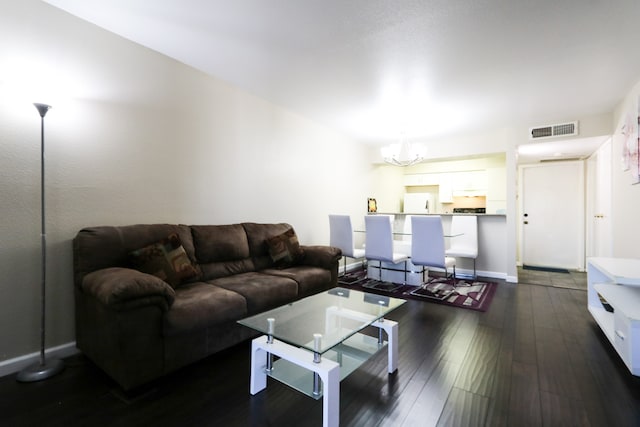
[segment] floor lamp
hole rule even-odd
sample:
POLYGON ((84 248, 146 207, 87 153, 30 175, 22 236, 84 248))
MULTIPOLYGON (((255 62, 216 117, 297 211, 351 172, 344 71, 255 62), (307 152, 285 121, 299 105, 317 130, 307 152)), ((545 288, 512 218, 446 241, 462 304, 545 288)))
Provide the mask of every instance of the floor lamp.
POLYGON ((46 239, 45 216, 45 187, 44 183, 45 173, 44 150, 44 118, 51 106, 39 103, 34 104, 40 115, 41 119, 41 231, 41 256, 42 260, 41 281, 41 341, 40 358, 39 362, 27 367, 18 373, 17 377, 17 381, 22 382, 32 382, 46 379, 59 373, 64 369, 64 364, 62 360, 56 359, 45 360, 45 295, 46 273, 46 239))

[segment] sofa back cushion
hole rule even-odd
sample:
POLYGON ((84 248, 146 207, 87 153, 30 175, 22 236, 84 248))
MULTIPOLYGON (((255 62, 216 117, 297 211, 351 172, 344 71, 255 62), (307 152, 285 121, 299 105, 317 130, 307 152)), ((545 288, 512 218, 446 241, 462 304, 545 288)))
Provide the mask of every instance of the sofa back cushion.
POLYGON ((242 224, 246 232, 250 253, 256 270, 261 270, 273 267, 274 262, 269 252, 269 247, 266 241, 271 238, 282 234, 289 230, 293 230, 292 226, 286 223, 270 224, 246 223, 242 224))
POLYGON ((254 271, 255 267, 250 256, 249 244, 245 230, 239 223, 230 225, 197 225, 191 226, 196 258, 202 271, 204 280, 210 280, 231 275, 254 271))
POLYGON ((81 285, 83 276, 98 269, 113 267, 131 267, 130 253, 167 238, 171 233, 176 233, 190 260, 198 266, 199 275, 187 281, 208 280, 274 267, 274 262, 269 252, 267 240, 293 229, 291 225, 284 223, 273 224, 251 223, 225 225, 195 225, 149 224, 121 226, 117 227, 111 226, 89 227, 79 231, 74 240, 74 279, 77 286, 81 285))
POLYGON ((185 225, 161 224, 144 225, 110 226, 89 227, 80 230, 73 241, 74 257, 74 279, 76 286, 80 286, 85 275, 96 270, 112 267, 131 267, 129 255, 132 251, 140 249, 164 239, 173 233, 177 234, 185 251, 192 262, 196 261, 195 251, 190 228, 185 225))

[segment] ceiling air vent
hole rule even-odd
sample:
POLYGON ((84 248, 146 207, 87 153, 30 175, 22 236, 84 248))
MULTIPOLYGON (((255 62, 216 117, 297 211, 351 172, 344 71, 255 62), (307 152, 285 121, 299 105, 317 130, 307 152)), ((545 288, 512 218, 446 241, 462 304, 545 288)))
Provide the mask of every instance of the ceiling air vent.
POLYGON ((532 128, 530 130, 530 139, 538 139, 556 137, 565 136, 569 136, 578 135, 578 121, 567 123, 543 126, 532 128))

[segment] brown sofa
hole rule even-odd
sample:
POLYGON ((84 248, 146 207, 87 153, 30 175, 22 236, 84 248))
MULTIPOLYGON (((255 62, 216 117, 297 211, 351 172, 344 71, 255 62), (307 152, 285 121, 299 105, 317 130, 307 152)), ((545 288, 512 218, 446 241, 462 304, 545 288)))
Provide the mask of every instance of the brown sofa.
POLYGON ((76 346, 88 357, 126 390, 136 387, 255 335, 253 331, 236 323, 240 319, 336 286, 338 265, 341 254, 339 249, 326 246, 299 246, 300 250, 292 258, 278 259, 268 241, 286 232, 288 241, 297 239, 291 225, 243 223, 228 225, 200 225, 194 226, 165 224, 91 227, 80 230, 74 240, 74 266, 76 329, 76 346), (137 264, 141 248, 156 248, 145 252, 145 256, 167 247, 167 236, 172 236, 171 252, 177 241, 184 256, 175 276, 164 277, 162 272, 147 272, 137 264), (161 241, 166 246, 156 246, 161 241))

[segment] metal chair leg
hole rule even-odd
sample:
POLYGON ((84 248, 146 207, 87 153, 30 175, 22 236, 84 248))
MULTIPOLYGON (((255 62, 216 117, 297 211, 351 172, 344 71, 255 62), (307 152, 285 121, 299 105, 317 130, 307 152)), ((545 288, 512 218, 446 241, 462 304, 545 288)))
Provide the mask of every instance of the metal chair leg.
POLYGON ((404 264, 404 280, 403 284, 406 285, 407 283, 407 262, 405 259, 404 264))

